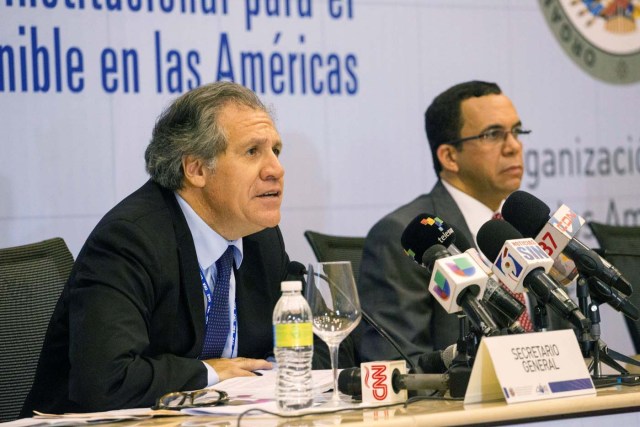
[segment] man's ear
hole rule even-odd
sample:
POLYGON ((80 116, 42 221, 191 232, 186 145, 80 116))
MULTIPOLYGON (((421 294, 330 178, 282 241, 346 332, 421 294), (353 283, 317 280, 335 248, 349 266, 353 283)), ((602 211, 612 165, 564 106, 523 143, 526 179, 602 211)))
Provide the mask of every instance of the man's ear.
POLYGON ((452 145, 448 144, 443 144, 438 147, 436 151, 437 157, 445 171, 457 173, 459 168, 457 161, 458 150, 452 145))
POLYGON ((191 155, 187 155, 182 157, 182 165, 184 176, 185 184, 192 187, 201 188, 205 187, 206 178, 208 170, 202 159, 191 155))

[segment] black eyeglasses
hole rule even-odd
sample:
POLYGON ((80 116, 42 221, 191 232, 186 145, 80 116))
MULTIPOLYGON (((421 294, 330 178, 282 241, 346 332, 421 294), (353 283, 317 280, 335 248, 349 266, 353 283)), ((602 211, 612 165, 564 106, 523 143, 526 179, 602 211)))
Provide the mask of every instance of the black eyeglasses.
POLYGON ((510 134, 518 141, 521 142, 522 136, 530 134, 532 130, 525 130, 519 127, 515 127, 509 131, 498 128, 488 130, 478 135, 459 139, 447 142, 444 144, 455 145, 467 141, 478 139, 484 142, 494 145, 505 142, 510 134))
POLYGON ((186 392, 174 392, 168 393, 158 398, 152 409, 157 410, 162 409, 177 410, 185 408, 189 408, 209 406, 215 406, 223 404, 229 401, 229 397, 227 393, 223 391, 214 389, 203 389, 199 390, 186 392))

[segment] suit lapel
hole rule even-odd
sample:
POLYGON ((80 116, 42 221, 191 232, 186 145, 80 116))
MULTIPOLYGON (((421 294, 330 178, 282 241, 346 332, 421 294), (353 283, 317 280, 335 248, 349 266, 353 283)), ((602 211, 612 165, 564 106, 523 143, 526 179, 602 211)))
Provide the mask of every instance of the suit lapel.
POLYGON ((191 327, 195 335, 195 341, 190 351, 190 356, 196 357, 201 353, 204 339, 204 311, 203 294, 196 251, 192 236, 183 213, 176 199, 175 195, 172 191, 159 187, 171 216, 176 238, 180 272, 180 280, 181 294, 185 295, 188 304, 191 327))
MULTIPOLYGON (((471 237, 472 235, 462 213, 454 200, 439 179, 430 194, 433 196, 433 201, 436 212, 433 212, 437 215, 442 217, 444 221, 450 224, 454 224, 458 230, 466 236, 471 237)), ((475 242, 473 238, 468 242, 475 248, 475 242)))

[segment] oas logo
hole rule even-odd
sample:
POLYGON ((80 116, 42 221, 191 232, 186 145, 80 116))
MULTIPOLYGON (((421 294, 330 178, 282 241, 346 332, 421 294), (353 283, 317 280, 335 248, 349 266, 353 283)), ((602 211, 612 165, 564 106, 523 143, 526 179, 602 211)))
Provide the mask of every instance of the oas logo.
POLYGON ((584 70, 596 78, 612 83, 625 84, 640 81, 640 0, 539 0, 548 24, 567 54, 584 70))

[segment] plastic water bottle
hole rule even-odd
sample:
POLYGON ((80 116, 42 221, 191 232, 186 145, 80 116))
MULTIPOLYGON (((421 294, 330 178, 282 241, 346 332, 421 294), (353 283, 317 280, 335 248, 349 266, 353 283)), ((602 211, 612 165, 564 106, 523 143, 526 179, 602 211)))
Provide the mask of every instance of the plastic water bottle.
POLYGON ((298 281, 286 281, 281 283, 282 296, 277 303, 273 313, 274 341, 274 351, 277 364, 276 401, 279 409, 285 411, 292 411, 310 407, 313 401, 312 386, 312 367, 313 345, 312 318, 311 310, 305 298, 301 295, 302 283, 298 281))

